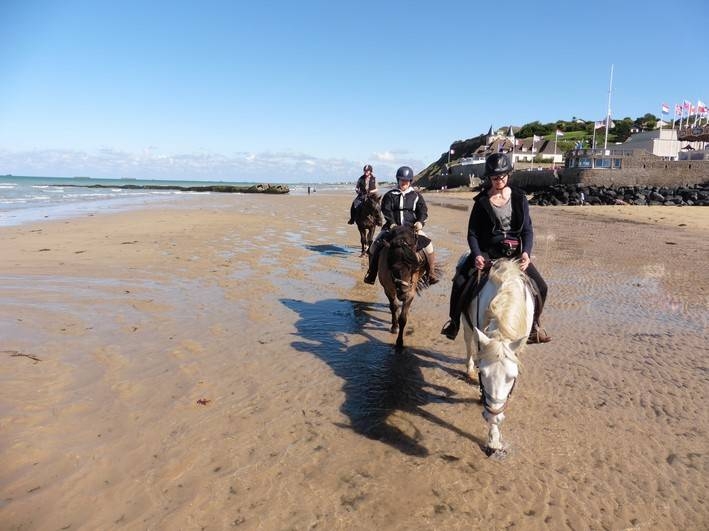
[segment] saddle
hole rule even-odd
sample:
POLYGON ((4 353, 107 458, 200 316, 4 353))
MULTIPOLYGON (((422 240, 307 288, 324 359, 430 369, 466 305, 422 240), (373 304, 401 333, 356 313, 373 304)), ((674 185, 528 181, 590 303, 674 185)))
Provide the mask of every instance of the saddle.
MULTIPOLYGON (((472 318, 468 310, 472 302, 486 284, 489 278, 490 264, 477 274, 475 270, 465 272, 467 277, 463 285, 461 293, 462 314, 471 328, 478 326, 472 322, 472 318)), ((535 281, 526 274, 523 277, 525 284, 529 289, 534 300, 535 310, 535 316, 538 310, 542 305, 542 301, 539 289, 535 281)))

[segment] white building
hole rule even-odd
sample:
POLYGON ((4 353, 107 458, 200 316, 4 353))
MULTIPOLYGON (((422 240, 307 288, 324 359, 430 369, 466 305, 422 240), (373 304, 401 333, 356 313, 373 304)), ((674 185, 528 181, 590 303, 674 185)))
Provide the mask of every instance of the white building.
POLYGON ((686 149, 688 146, 695 150, 699 150, 703 148, 703 142, 682 142, 678 140, 676 129, 657 129, 650 131, 646 131, 634 134, 622 144, 623 149, 642 149, 656 156, 669 160, 678 160, 678 155, 680 151, 686 149))

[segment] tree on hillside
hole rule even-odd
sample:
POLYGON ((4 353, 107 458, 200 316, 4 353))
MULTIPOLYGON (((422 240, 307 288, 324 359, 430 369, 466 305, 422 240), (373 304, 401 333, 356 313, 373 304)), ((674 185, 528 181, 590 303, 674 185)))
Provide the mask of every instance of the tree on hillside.
POLYGON ((632 120, 628 118, 624 118, 624 119, 616 121, 614 120, 615 127, 613 129, 614 134, 616 142, 623 142, 628 139, 630 135, 630 131, 634 124, 632 120))

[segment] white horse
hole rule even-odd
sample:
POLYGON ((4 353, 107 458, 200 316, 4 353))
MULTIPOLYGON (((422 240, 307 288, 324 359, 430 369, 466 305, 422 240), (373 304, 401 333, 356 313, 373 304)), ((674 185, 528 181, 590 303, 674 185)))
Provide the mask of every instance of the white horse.
POLYGON ((523 350, 532 326, 534 310, 534 298, 517 261, 501 259, 493 263, 488 281, 467 309, 472 326, 464 316, 463 321, 465 342, 467 354, 467 373, 473 380, 477 369, 484 407, 483 416, 489 427, 488 440, 485 450, 488 455, 504 455, 500 426, 504 419, 504 411, 518 375, 520 363, 518 356, 523 350))

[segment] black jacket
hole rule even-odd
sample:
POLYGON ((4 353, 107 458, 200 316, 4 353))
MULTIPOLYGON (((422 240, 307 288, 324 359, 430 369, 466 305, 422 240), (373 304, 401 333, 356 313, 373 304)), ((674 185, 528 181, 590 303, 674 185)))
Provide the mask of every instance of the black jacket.
POLYGON ((360 176, 357 182, 355 190, 358 195, 364 195, 369 192, 377 188, 376 181, 376 177, 372 174, 370 176, 368 190, 366 187, 366 176, 364 175, 360 176))
POLYGON ((383 228, 388 230, 392 224, 412 226, 417 221, 424 225, 428 217, 427 206, 422 196, 412 188, 409 188, 404 192, 396 188, 387 192, 382 199, 381 206, 382 213, 385 219, 385 223, 383 228))
POLYGON ((469 219, 467 240, 473 257, 480 255, 484 253, 489 255, 495 240, 503 236, 512 236, 519 237, 522 243, 520 253, 527 252, 531 256, 533 244, 533 230, 532 223, 529 213, 529 205, 524 191, 515 187, 510 187, 512 192, 511 199, 512 207, 511 230, 505 234, 501 229, 492 208, 487 191, 483 191, 474 198, 475 202, 469 219))

